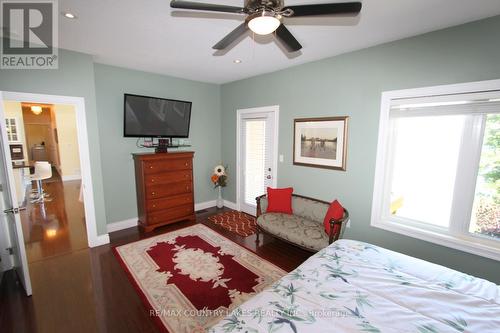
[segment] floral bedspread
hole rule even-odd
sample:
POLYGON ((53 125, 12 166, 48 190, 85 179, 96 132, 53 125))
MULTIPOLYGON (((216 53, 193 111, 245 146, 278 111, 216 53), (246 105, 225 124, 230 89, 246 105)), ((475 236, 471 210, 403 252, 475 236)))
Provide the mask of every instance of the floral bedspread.
POLYGON ((209 332, 249 332, 337 332, 392 332, 396 333, 411 332, 424 333, 447 332, 500 333, 500 287, 490 282, 421 260, 366 243, 344 239, 336 242, 313 256, 296 269, 265 290, 243 304, 209 330, 209 332))

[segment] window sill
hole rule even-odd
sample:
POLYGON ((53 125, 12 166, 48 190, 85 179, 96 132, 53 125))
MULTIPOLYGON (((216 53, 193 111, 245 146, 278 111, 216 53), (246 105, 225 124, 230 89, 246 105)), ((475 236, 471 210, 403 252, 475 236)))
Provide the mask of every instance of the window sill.
POLYGON ((496 241, 491 241, 485 240, 481 242, 478 241, 479 237, 470 236, 458 237, 452 235, 439 233, 397 223, 390 221, 381 220, 377 221, 372 220, 371 226, 393 232, 414 238, 462 251, 495 260, 500 262, 500 243, 496 246, 488 244, 496 241))

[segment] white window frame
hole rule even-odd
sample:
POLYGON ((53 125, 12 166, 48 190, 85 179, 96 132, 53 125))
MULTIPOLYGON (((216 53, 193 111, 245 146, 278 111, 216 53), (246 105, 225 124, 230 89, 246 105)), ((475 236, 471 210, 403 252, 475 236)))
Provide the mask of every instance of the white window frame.
POLYGON ((494 240, 485 236, 469 234, 468 227, 472 211, 472 206, 475 193, 475 189, 484 132, 484 121, 479 121, 485 117, 475 116, 474 121, 470 122, 467 130, 476 138, 473 144, 467 146, 466 154, 461 153, 461 158, 473 155, 477 157, 477 163, 467 163, 468 174, 475 174, 475 177, 457 177, 454 192, 454 199, 451 214, 451 221, 460 221, 450 224, 450 229, 441 229, 399 217, 389 216, 387 208, 387 195, 386 191, 390 191, 390 172, 389 168, 392 164, 390 160, 390 112, 393 99, 400 99, 471 93, 487 93, 493 91, 500 91, 500 80, 485 81, 411 89, 382 92, 374 185, 372 207, 371 226, 426 241, 500 261, 500 241, 494 240))

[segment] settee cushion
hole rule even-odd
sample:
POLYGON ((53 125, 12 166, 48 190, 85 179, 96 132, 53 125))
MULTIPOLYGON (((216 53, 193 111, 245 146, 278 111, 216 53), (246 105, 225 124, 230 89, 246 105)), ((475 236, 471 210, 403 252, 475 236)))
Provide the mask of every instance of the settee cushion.
POLYGON ((328 236, 324 230, 323 224, 298 215, 292 215, 280 213, 266 213, 258 217, 257 224, 265 231, 285 240, 314 251, 318 251, 323 248, 329 245, 328 236))

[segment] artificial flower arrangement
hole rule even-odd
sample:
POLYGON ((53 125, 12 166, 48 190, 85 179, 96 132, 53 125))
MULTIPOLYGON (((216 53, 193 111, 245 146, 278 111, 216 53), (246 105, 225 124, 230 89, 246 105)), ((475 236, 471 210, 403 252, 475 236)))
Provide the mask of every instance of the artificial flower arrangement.
POLYGON ((227 166, 225 167, 222 165, 217 165, 214 169, 214 171, 211 177, 211 181, 215 184, 214 185, 215 188, 220 187, 225 187, 227 184, 227 173, 226 175, 227 166))

